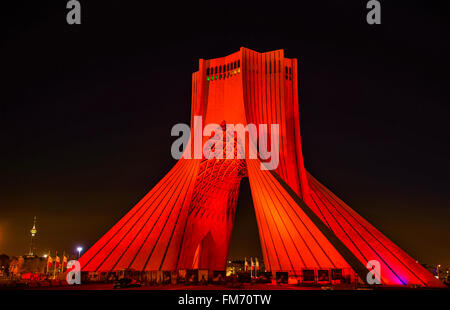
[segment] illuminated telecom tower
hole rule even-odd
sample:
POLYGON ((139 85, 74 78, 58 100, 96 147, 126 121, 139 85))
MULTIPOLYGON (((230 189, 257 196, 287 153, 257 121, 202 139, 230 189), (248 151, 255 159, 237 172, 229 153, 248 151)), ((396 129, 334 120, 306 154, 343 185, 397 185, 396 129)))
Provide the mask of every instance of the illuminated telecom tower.
POLYGON ((36 224, 36 216, 34 216, 34 220, 32 229, 30 230, 31 236, 30 243, 30 247, 28 256, 34 256, 34 239, 37 233, 36 224))

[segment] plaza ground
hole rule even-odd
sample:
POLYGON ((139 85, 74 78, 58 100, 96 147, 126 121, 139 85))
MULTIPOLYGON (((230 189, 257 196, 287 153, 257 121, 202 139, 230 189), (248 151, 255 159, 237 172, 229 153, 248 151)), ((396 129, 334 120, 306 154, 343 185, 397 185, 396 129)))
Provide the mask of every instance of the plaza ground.
MULTIPOLYGON (((34 287, 26 287, 8 288, 15 290, 24 290, 22 289, 31 290, 184 290, 188 291, 193 290, 317 290, 330 289, 330 287, 322 286, 301 286, 282 284, 284 285, 268 284, 245 284, 230 286, 232 285, 220 285, 216 284, 200 285, 159 285, 147 286, 133 287, 114 289, 112 283, 88 283, 90 284, 72 285, 51 286, 45 287, 38 286, 34 287)), ((351 290, 356 288, 353 286, 335 286, 331 289, 338 290, 351 290)))

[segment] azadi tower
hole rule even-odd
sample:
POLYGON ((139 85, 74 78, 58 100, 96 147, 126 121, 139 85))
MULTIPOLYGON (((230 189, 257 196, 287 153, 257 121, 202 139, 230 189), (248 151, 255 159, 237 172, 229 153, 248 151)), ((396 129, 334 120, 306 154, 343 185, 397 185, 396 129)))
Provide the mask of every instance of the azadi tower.
MULTIPOLYGON (((81 270, 103 272, 130 268, 137 271, 195 269, 224 270, 233 226, 241 178, 248 177, 252 194, 266 270, 274 272, 280 271, 289 272, 290 276, 300 276, 304 269, 351 270, 362 281, 367 281, 368 261, 379 261, 381 285, 419 285, 425 287, 440 287, 444 285, 412 258, 317 180, 305 169, 302 152, 299 118, 297 60, 285 58, 283 50, 260 53, 242 47, 238 52, 219 58, 199 61, 199 70, 192 75, 191 137, 197 133, 201 135, 206 124, 256 124, 279 124, 279 164, 275 170, 261 170, 262 156, 255 158, 212 159, 193 156, 193 148, 186 150, 184 155, 158 184, 80 258, 81 270), (202 126, 194 126, 194 117, 202 116, 202 126)), ((225 149, 231 147, 235 155, 250 143, 244 143, 235 136, 224 133, 225 149)))

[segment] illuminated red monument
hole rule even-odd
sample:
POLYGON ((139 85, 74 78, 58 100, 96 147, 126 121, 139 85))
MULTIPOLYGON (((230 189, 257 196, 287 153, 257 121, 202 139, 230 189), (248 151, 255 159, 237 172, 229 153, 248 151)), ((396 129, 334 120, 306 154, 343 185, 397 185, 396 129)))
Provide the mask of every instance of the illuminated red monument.
MULTIPOLYGON (((260 159, 180 159, 165 177, 132 209, 80 258, 82 271, 108 271, 130 268, 138 271, 192 269, 224 270, 233 226, 241 177, 249 177, 265 265, 270 272, 283 271, 300 278, 304 269, 349 270, 366 282, 367 261, 376 260, 380 265, 381 283, 387 285, 415 285, 438 287, 443 285, 418 263, 309 174, 304 166, 300 135, 297 69, 297 60, 285 58, 283 50, 260 53, 244 48, 237 52, 225 57, 208 60, 200 59, 198 71, 192 74, 191 136, 197 131, 203 131, 205 124, 279 124, 279 164, 277 170, 260 170, 260 159), (204 124, 199 129, 194 126, 194 116, 201 116, 204 124)), ((236 145, 236 139, 231 138, 231 145, 236 145)))

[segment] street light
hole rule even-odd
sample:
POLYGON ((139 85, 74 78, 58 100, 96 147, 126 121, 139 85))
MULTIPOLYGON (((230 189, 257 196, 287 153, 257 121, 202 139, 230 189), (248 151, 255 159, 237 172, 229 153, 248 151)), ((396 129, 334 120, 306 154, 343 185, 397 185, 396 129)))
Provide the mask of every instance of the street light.
POLYGON ((439 263, 437 266, 437 273, 436 278, 439 279, 439 269, 441 266, 439 263))
POLYGON ((81 247, 77 247, 78 254, 78 258, 80 258, 81 254, 81 251, 84 249, 81 247))

